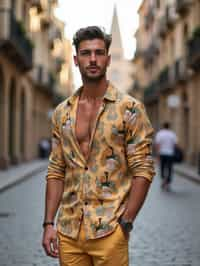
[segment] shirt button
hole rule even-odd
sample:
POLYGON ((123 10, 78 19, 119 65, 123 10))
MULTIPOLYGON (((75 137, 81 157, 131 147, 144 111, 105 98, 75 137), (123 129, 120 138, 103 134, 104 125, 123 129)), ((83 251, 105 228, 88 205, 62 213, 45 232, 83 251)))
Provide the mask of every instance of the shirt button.
POLYGON ((86 165, 85 168, 86 172, 88 169, 88 167, 86 165))

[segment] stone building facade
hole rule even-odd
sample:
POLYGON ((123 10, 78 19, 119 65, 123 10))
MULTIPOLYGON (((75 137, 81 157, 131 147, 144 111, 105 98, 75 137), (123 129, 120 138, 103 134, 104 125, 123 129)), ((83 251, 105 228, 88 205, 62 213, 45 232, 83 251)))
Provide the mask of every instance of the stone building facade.
POLYGON ((54 11, 58 3, 56 0, 25 0, 1 0, 0 5, 0 103, 0 168, 5 169, 10 165, 33 159, 38 156, 38 145, 41 138, 50 138, 50 118, 52 110, 59 99, 67 95, 71 88, 66 81, 63 85, 60 78, 63 69, 67 63, 67 58, 71 56, 66 52, 64 33, 64 24, 54 16, 54 11), (57 47, 62 47, 62 53, 56 53, 57 47), (66 91, 59 88, 66 85, 66 91))
POLYGON ((139 15, 139 27, 135 35, 137 43, 137 48, 133 62, 135 71, 135 85, 132 91, 140 91, 155 129, 159 129, 164 121, 170 121, 173 130, 177 133, 180 144, 185 152, 187 162, 196 166, 200 158, 200 107, 199 103, 200 97, 200 0, 144 0, 141 5, 138 11, 139 15))

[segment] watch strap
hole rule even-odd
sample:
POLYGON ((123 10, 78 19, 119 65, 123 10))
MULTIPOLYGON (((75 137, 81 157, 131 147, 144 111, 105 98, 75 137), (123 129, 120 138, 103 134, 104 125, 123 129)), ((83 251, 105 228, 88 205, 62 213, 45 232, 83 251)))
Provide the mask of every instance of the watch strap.
POLYGON ((125 231, 130 232, 133 228, 133 223, 130 221, 125 220, 124 218, 120 217, 118 221, 119 223, 125 231))
POLYGON ((54 226, 54 222, 52 221, 47 221, 43 223, 43 228, 44 228, 49 225, 50 225, 54 226))

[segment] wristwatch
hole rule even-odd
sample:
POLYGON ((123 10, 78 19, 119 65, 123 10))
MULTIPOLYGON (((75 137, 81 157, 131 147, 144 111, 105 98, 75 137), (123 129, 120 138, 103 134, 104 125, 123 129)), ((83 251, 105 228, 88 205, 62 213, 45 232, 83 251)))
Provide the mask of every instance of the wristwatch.
POLYGON ((45 221, 42 226, 43 226, 44 229, 47 225, 51 225, 54 226, 54 222, 52 221, 45 221))
POLYGON ((121 225, 124 230, 125 231, 129 233, 133 228, 133 223, 132 222, 125 219, 121 217, 120 217, 118 221, 120 225, 121 225))

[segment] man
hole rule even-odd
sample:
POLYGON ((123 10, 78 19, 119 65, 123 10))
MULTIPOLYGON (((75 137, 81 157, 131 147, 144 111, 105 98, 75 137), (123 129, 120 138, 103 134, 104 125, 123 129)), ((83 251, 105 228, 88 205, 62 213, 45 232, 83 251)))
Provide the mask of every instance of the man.
POLYGON ((173 168, 174 154, 175 146, 177 143, 177 137, 175 133, 171 130, 170 129, 170 124, 167 122, 165 122, 162 129, 156 134, 155 140, 156 148, 156 152, 158 156, 158 160, 160 164, 160 172, 162 180, 162 182, 161 187, 164 189, 169 190, 169 187, 172 181, 172 174, 173 168))
POLYGON ((48 256, 59 257, 61 265, 66 266, 97 266, 128 265, 128 241, 133 222, 144 201, 154 174, 153 161, 151 156, 152 136, 153 131, 142 104, 133 98, 120 92, 106 80, 106 70, 110 63, 109 49, 111 42, 111 36, 95 26, 79 29, 73 40, 76 50, 74 58, 75 65, 78 66, 82 77, 83 85, 76 93, 57 107, 53 115, 53 142, 47 176, 46 205, 44 224, 43 245, 48 256), (56 213, 59 206, 60 206, 57 222, 57 232, 53 226, 56 213))

